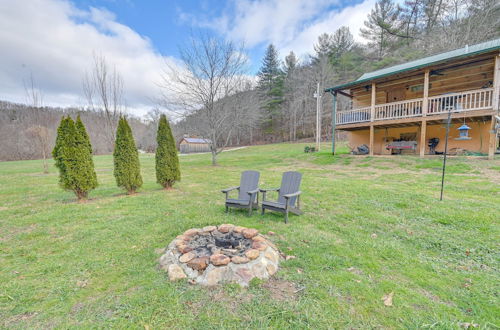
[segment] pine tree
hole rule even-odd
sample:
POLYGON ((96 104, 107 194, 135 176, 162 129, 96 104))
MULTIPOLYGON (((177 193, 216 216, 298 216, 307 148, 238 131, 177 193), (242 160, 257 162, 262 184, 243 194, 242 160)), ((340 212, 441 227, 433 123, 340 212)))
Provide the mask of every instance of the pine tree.
POLYGON ((262 101, 262 107, 266 112, 264 120, 264 127, 267 132, 273 134, 276 128, 276 121, 280 114, 284 91, 284 75, 280 67, 279 55, 274 45, 270 44, 267 49, 263 61, 262 66, 258 74, 258 88, 260 97, 262 101))
POLYGON ((95 171, 91 153, 89 151, 88 142, 83 135, 77 128, 73 120, 69 116, 66 120, 65 129, 66 133, 62 135, 63 138, 60 147, 56 153, 61 160, 64 171, 64 175, 60 183, 64 189, 73 191, 79 200, 87 198, 89 191, 97 187, 97 177, 95 171))
POLYGON ((390 0, 378 0, 375 5, 375 7, 368 16, 368 20, 364 22, 365 28, 360 28, 361 35, 366 39, 370 40, 372 45, 377 48, 378 57, 382 58, 395 41, 398 33, 399 23, 398 21, 401 9, 390 0))
POLYGON ((157 182, 165 188, 167 189, 171 187, 175 182, 180 180, 180 174, 179 161, 175 141, 169 124, 165 115, 162 114, 159 122, 157 134, 157 146, 155 158, 156 164, 156 174, 157 182))
POLYGON ((118 186, 126 189, 128 194, 133 194, 136 190, 142 186, 143 181, 140 172, 140 166, 138 153, 132 133, 131 129, 127 121, 124 117, 120 117, 117 129, 116 136, 115 146, 113 154, 114 160, 114 175, 118 186))

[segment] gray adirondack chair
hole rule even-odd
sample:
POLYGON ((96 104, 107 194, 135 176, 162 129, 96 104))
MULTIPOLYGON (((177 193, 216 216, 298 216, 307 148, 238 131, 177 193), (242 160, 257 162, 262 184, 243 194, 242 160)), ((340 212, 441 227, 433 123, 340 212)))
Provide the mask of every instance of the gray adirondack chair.
POLYGON ((285 223, 288 223, 288 213, 291 212, 297 215, 302 214, 300 207, 300 196, 301 192, 299 189, 301 181, 302 173, 290 171, 283 174, 280 188, 266 189, 260 189, 263 195, 262 206, 262 214, 264 214, 266 209, 283 213, 285 214, 285 223), (277 201, 270 201, 266 200, 266 193, 270 191, 278 191, 279 195, 277 201))
POLYGON ((260 173, 256 171, 244 171, 241 175, 240 184, 239 186, 223 189, 221 192, 226 194, 226 202, 225 200, 226 214, 229 210, 229 207, 238 208, 248 208, 248 214, 251 215, 253 210, 258 208, 258 191, 259 193, 258 185, 260 173), (238 198, 229 198, 229 192, 233 190, 238 190, 238 198))

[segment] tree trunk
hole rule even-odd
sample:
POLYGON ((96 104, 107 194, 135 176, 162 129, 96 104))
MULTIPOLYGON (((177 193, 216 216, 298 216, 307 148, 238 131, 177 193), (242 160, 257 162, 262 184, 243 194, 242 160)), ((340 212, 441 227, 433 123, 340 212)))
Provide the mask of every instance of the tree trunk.
POLYGON ((212 155, 212 166, 217 166, 217 154, 215 150, 213 150, 211 151, 212 155))

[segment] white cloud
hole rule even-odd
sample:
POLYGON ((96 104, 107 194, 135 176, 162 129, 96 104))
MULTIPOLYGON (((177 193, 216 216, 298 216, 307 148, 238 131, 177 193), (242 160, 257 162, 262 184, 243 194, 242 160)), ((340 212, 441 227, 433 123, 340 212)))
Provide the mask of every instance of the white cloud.
POLYGON ((91 66, 94 52, 104 55, 109 63, 115 66, 124 79, 124 95, 130 112, 140 115, 154 106, 151 101, 157 95, 158 89, 156 84, 160 79, 160 73, 165 61, 174 62, 174 59, 164 57, 155 51, 149 40, 123 24, 117 23, 113 14, 101 9, 80 10, 67 1, 59 0, 32 0, 28 1, 2 0, 0 4, 0 44, 2 48, 0 58, 0 99, 23 103, 26 100, 23 83, 32 73, 35 80, 44 95, 44 105, 66 106, 71 105, 85 105, 82 89, 82 78, 86 70, 91 66))
POLYGON ((313 44, 317 41, 317 37, 324 32, 332 33, 341 26, 348 26, 357 41, 363 41, 359 35, 359 30, 370 11, 374 6, 376 0, 366 0, 357 4, 349 4, 341 6, 339 0, 261 0, 257 1, 245 0, 240 0, 235 2, 233 7, 217 18, 208 21, 185 14, 181 14, 182 19, 203 27, 210 27, 223 34, 230 39, 244 42, 246 46, 253 47, 261 44, 274 43, 278 48, 283 56, 291 50, 300 56, 313 52, 313 44))
POLYGON ((376 0, 366 0, 363 2, 354 6, 349 6, 337 11, 331 11, 326 16, 314 21, 301 31, 290 41, 279 44, 279 49, 282 54, 288 54, 291 50, 300 55, 314 52, 313 46, 317 41, 318 36, 324 33, 332 33, 339 28, 343 26, 348 26, 355 40, 359 42, 363 42, 367 41, 360 36, 359 31, 367 17, 368 14, 374 6, 376 0))

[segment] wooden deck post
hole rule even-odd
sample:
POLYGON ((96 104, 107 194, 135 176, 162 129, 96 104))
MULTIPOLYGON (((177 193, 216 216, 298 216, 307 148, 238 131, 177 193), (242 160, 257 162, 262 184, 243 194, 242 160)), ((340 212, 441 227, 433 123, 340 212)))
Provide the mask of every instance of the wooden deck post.
POLYGON ((426 119, 423 119, 421 122, 420 138, 419 149, 419 155, 422 159, 425 155, 426 145, 426 128, 427 124, 426 119))
POLYGON ((369 149, 369 155, 372 156, 374 155, 374 127, 372 123, 370 126, 370 132, 369 149))
POLYGON ((489 133, 488 158, 490 160, 494 158, 497 140, 497 131, 495 128, 496 124, 496 120, 495 115, 500 115, 500 54, 495 57, 494 73, 493 78, 493 94, 492 105, 494 114, 491 118, 491 123, 489 133))
POLYGON ((375 114, 376 96, 376 84, 374 83, 372 83, 371 90, 371 105, 370 118, 371 122, 373 122, 375 118, 375 114))
POLYGON ((424 118, 427 114, 428 110, 428 104, 429 84, 429 79, 430 71, 431 70, 427 69, 424 74, 424 87, 423 92, 422 111, 422 115, 424 118))
POLYGON ((497 55, 495 58, 494 72, 493 79, 493 97, 492 102, 493 110, 498 114, 500 110, 500 55, 497 55))
POLYGON ((495 116, 491 116, 491 123, 489 133, 488 155, 488 157, 489 161, 490 160, 494 159, 495 152, 497 139, 496 129, 495 128, 496 124, 496 120, 495 116))

